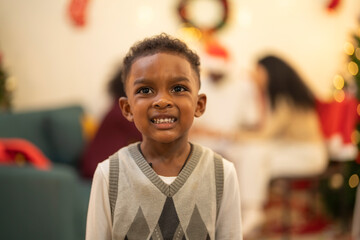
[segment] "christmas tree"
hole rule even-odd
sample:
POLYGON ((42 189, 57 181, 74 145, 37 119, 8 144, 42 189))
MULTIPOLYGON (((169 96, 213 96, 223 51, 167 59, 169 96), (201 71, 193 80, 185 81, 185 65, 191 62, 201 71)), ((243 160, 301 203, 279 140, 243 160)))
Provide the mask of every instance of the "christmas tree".
POLYGON ((7 82, 8 77, 4 69, 3 68, 2 61, 2 57, 0 52, 0 111, 5 111, 10 110, 11 106, 11 94, 7 82))
MULTIPOLYGON (((351 143, 358 148, 358 155, 351 159, 344 159, 341 162, 331 161, 330 165, 332 165, 332 172, 322 183, 321 191, 324 202, 330 214, 336 219, 341 220, 344 229, 348 229, 350 225, 349 222, 351 221, 355 202, 356 190, 359 184, 360 168, 360 113, 360 40, 360 23, 359 28, 352 36, 352 40, 345 43, 344 48, 345 52, 348 56, 346 62, 346 82, 342 76, 338 75, 334 79, 334 87, 335 85, 334 97, 335 101, 341 103, 348 97, 356 98, 355 100, 357 107, 357 120, 354 126, 348 126, 352 129, 355 127, 351 136, 351 143)), ((344 125, 347 123, 341 123, 344 125)))

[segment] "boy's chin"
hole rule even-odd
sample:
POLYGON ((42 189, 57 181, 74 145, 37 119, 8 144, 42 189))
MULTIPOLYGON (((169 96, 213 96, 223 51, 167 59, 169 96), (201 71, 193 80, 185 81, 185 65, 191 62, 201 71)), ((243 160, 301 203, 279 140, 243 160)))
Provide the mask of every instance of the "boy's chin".
POLYGON ((168 144, 177 143, 183 139, 178 137, 178 136, 165 135, 163 136, 157 136, 153 138, 152 139, 153 142, 163 144, 168 144))

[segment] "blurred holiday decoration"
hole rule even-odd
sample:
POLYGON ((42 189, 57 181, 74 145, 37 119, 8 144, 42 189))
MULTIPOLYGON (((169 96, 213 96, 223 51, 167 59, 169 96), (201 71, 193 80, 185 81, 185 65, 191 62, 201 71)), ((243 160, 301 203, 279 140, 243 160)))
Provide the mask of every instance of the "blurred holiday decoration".
POLYGON ((322 182, 320 190, 323 196, 323 200, 327 209, 334 219, 338 219, 343 225, 343 230, 348 230, 352 216, 355 202, 356 189, 359 184, 360 168, 360 103, 360 74, 359 70, 360 66, 360 23, 359 28, 356 34, 353 35, 353 40, 344 44, 344 50, 348 58, 345 76, 335 75, 333 82, 334 88, 333 101, 321 106, 319 111, 325 138, 327 139, 329 149, 330 161, 329 169, 327 172, 327 176, 322 182))
POLYGON ((229 52, 216 38, 216 34, 227 25, 229 18, 229 4, 227 0, 180 0, 177 10, 180 18, 184 25, 183 28, 188 30, 186 31, 195 37, 194 38, 198 39, 204 48, 204 52, 205 54, 202 59, 203 65, 210 80, 214 83, 220 83, 225 77, 229 60, 229 52))
POLYGON ((339 101, 335 98, 334 100, 326 102, 317 101, 316 104, 317 110, 319 117, 323 134, 327 144, 330 159, 338 161, 346 161, 353 160, 357 155, 358 151, 356 146, 352 140, 352 136, 358 119, 356 110, 358 102, 354 95, 347 93, 342 93, 345 95, 341 97, 341 101, 339 101))
POLYGON ((2 56, 0 52, 0 112, 2 111, 6 111, 10 110, 11 106, 11 93, 10 82, 8 76, 3 68, 2 60, 2 56))
MULTIPOLYGON (((349 46, 348 48, 344 47, 345 51, 349 56, 349 61, 347 67, 349 73, 352 77, 355 84, 357 88, 356 99, 357 97, 357 106, 356 108, 358 116, 356 128, 352 136, 353 143, 356 144, 358 149, 360 149, 360 103, 360 70, 359 72, 360 66, 360 20, 359 22, 359 26, 356 34, 353 35, 353 39, 352 43, 346 43, 350 45, 349 46)), ((358 154, 357 161, 360 165, 360 154, 358 154)))
POLYGON ((339 5, 340 4, 340 0, 330 0, 327 6, 327 10, 332 11, 336 10, 336 9, 339 5))
POLYGON ((204 71, 207 75, 209 80, 213 83, 215 84, 219 84, 223 82, 223 80, 228 76, 226 76, 229 70, 229 60, 230 56, 229 53, 225 47, 224 47, 218 42, 214 39, 211 40, 213 41, 208 41, 204 47, 205 47, 205 56, 203 56, 202 63, 204 71))
POLYGON ((68 12, 70 19, 75 26, 78 27, 84 27, 86 23, 87 11, 89 0, 70 0, 70 2, 68 8, 68 12))
MULTIPOLYGON (((205 11, 195 11, 197 10, 191 11, 192 4, 196 4, 197 1, 200 4, 204 4, 204 1, 185 0, 181 0, 178 6, 178 12, 182 22, 200 30, 202 32, 208 35, 213 33, 223 28, 226 24, 229 17, 229 6, 227 0, 219 0, 215 1, 211 0, 206 1, 206 4, 212 4, 212 8, 216 7, 222 13, 218 14, 213 14, 215 16, 222 16, 218 19, 213 20, 209 15, 209 12, 205 11), (192 12, 198 14, 204 13, 207 19, 209 19, 214 22, 206 23, 200 18, 195 16, 192 12)), ((199 6, 200 8, 205 6, 199 6)), ((215 10, 218 13, 220 12, 215 10)))

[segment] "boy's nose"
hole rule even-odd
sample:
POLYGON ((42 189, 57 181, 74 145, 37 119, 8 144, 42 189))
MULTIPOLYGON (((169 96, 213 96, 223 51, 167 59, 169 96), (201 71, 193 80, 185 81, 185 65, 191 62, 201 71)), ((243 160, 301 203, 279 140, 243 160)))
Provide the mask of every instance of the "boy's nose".
POLYGON ((172 101, 167 98, 163 97, 158 98, 155 102, 154 100, 153 107, 161 109, 162 108, 172 107, 173 105, 172 101))

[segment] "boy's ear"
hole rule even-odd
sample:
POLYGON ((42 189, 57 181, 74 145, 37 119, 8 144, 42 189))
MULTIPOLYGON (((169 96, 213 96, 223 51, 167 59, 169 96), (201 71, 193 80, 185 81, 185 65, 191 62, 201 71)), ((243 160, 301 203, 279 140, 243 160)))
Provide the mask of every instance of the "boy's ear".
POLYGON ((205 111, 206 107, 206 104, 207 98, 205 94, 199 94, 198 96, 197 107, 195 113, 195 117, 199 117, 202 116, 205 111))
POLYGON ((133 122, 133 116, 130 105, 128 101, 128 98, 126 97, 122 97, 120 98, 119 99, 119 105, 123 115, 128 121, 133 122))

